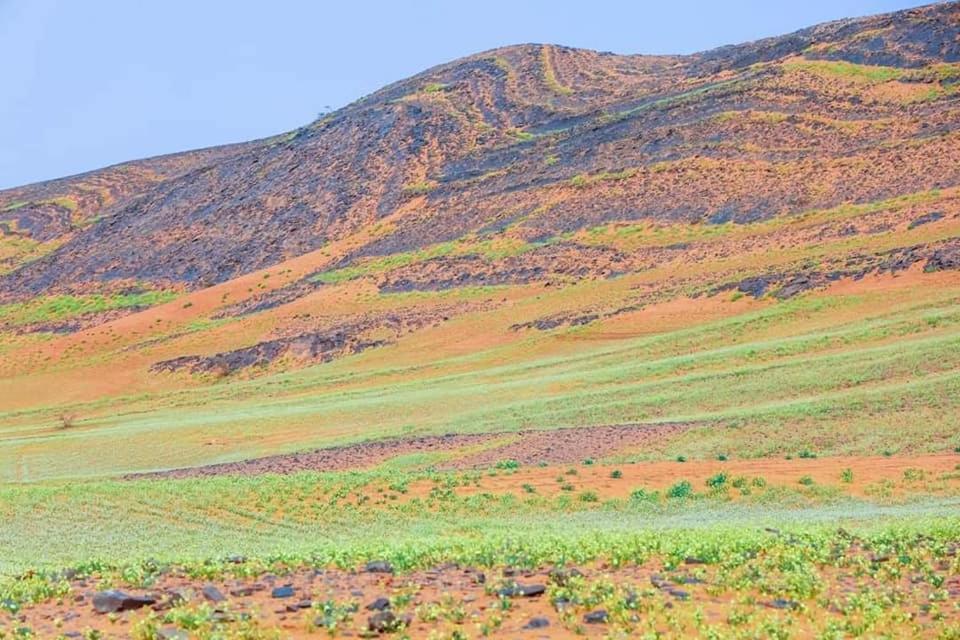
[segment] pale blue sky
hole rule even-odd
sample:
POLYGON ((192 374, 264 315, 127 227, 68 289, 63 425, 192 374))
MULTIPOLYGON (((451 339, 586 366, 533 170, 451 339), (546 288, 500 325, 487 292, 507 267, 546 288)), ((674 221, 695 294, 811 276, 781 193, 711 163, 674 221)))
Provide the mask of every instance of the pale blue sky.
POLYGON ((686 53, 783 33, 831 19, 890 11, 919 3, 893 0, 815 0, 776 2, 766 0, 695 1, 583 0, 392 1, 339 0, 335 2, 280 0, 0 0, 0 188, 72 174, 123 161, 176 151, 262 137, 295 128, 312 120, 325 105, 339 107, 392 81, 460 56, 506 44, 546 42, 626 53, 686 53))

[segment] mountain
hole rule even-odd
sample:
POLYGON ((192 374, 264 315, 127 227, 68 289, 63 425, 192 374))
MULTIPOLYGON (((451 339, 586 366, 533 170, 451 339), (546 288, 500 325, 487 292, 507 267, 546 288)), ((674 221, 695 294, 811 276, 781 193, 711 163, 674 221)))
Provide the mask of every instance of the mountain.
MULTIPOLYGON (((391 366, 444 379, 471 369, 459 359, 479 358, 492 368, 503 350, 517 349, 519 360, 571 356, 570 344, 614 344, 661 329, 672 331, 833 295, 894 295, 905 282, 931 296, 949 291, 960 262, 960 2, 947 2, 884 15, 828 23, 782 36, 685 56, 616 55, 554 45, 526 44, 479 53, 399 81, 297 130, 265 140, 126 163, 91 173, 0 192, 0 406, 10 409, 9 423, 38 429, 61 413, 76 414, 97 443, 108 437, 108 424, 150 431, 138 415, 201 402, 177 394, 202 388, 221 400, 261 378, 303 372, 277 406, 313 397, 318 405, 298 408, 326 425, 345 418, 311 394, 352 387, 354 376, 393 381, 391 366)), ((194 442, 189 455, 109 463, 111 470, 132 471, 243 457, 328 442, 330 434, 293 426, 268 447, 238 437, 212 452, 194 442)), ((586 416, 563 407, 519 419, 531 427, 585 420, 595 424, 712 414, 711 403, 640 408, 623 399, 586 416)), ((386 432, 453 429, 467 413, 431 405, 414 428, 400 416, 376 413, 386 432)), ((53 472, 62 473, 69 456, 59 443, 53 472)), ((8 445, 29 458, 28 437, 8 445)), ((568 388, 562 384, 546 394, 562 403, 568 388)), ((232 423, 259 434, 244 413, 232 423)), ((228 418, 206 415, 205 429, 228 418)))

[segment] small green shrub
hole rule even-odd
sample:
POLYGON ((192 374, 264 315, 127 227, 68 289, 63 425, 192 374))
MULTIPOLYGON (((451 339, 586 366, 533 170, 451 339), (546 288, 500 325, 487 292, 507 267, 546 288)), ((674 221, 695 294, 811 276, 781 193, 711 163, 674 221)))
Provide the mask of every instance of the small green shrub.
POLYGON ((670 487, 667 491, 667 497, 680 499, 689 497, 693 495, 693 489, 692 484, 688 481, 682 480, 670 487))
POLYGON ((622 472, 618 469, 616 469, 611 471, 610 476, 613 479, 618 479, 622 478, 622 472))
POLYGON ((811 476, 807 475, 803 475, 799 480, 799 484, 806 486, 811 486, 815 483, 811 476))
POLYGON ((849 484, 853 482, 854 476, 853 472, 851 468, 846 468, 841 471, 841 475, 840 477, 842 482, 849 484))
POLYGON ((713 489, 718 489, 722 487, 726 484, 727 480, 727 473, 721 472, 712 476, 706 480, 706 485, 713 489))

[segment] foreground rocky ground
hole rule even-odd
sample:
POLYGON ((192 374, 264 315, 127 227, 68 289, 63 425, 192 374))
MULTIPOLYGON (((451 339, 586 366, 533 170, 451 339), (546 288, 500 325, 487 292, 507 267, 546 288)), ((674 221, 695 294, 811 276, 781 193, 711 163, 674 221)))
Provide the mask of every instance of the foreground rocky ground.
MULTIPOLYGON (((785 560, 772 551, 751 559, 653 558, 641 563, 614 567, 604 563, 528 569, 506 567, 480 568, 447 563, 428 569, 399 574, 387 561, 373 561, 354 570, 307 568, 261 573, 256 569, 245 570, 245 558, 230 558, 233 567, 222 572, 155 566, 145 586, 131 586, 128 579, 64 572, 56 587, 57 595, 49 600, 4 614, 7 635, 44 638, 341 637, 480 637, 539 638, 602 637, 653 634, 669 637, 719 637, 739 631, 754 637, 810 637, 833 629, 844 637, 869 628, 873 637, 943 637, 960 622, 960 580, 956 542, 947 544, 936 558, 925 552, 923 569, 915 561, 865 548, 862 542, 840 530, 837 537, 846 543, 829 550, 829 559, 780 572, 771 565, 785 560), (773 582, 786 578, 796 582, 789 598, 776 592, 791 590, 773 582), (768 565, 768 576, 752 574, 768 565)), ((806 540, 786 538, 785 544, 804 545, 806 540)))

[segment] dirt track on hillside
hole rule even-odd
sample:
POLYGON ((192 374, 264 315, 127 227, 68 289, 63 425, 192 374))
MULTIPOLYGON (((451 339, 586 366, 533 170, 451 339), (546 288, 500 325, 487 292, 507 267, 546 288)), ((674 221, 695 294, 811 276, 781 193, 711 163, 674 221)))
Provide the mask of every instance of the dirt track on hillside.
POLYGON ((386 439, 296 453, 277 455, 249 460, 125 476, 129 479, 149 477, 181 478, 226 475, 288 474, 303 471, 335 471, 370 468, 396 457, 420 453, 450 454, 437 464, 437 468, 460 468, 489 467, 502 460, 515 460, 522 464, 580 462, 587 458, 599 459, 620 453, 641 450, 678 434, 692 427, 695 423, 662 423, 582 427, 548 430, 535 430, 507 433, 453 434, 386 439))

